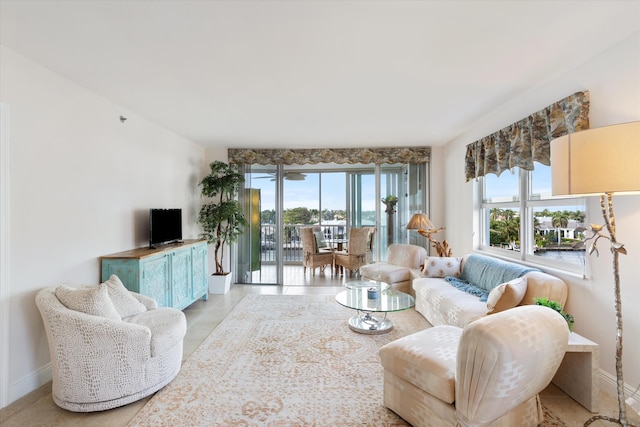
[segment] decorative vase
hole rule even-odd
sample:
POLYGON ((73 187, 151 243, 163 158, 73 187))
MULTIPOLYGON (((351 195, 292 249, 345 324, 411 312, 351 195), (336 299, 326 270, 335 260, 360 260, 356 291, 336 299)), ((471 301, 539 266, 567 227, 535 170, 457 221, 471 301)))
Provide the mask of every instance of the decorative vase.
POLYGON ((210 274, 208 280, 208 286, 210 294, 226 294, 230 289, 232 278, 232 273, 231 272, 222 275, 210 274))

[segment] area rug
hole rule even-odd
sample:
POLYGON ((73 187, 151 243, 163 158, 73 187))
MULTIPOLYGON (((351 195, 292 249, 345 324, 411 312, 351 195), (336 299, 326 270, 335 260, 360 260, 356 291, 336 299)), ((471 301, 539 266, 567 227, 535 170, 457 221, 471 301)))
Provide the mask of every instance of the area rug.
POLYGON ((350 330, 346 321, 355 312, 339 305, 332 296, 316 295, 296 296, 246 295, 184 364, 178 376, 147 403, 128 426, 404 426, 405 422, 382 404, 383 371, 378 356, 378 349, 386 343, 429 326, 425 319, 413 309, 388 314, 395 326, 391 332, 379 335, 363 335, 350 330))

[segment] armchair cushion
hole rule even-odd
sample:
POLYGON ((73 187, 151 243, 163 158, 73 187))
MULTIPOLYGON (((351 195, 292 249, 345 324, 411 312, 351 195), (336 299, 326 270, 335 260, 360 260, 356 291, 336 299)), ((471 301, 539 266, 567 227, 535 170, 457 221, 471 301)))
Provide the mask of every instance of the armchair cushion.
POLYGON ((183 321, 184 315, 181 311, 165 307, 144 312, 127 318, 125 322, 147 327, 151 332, 151 338, 150 345, 151 357, 163 354, 182 340, 186 333, 186 323, 183 321))
POLYGON ((147 311, 147 307, 144 305, 125 288, 119 277, 115 275, 111 275, 109 279, 105 283, 107 287, 108 294, 119 315, 122 319, 147 311))
POLYGON ((444 325, 421 331, 394 341, 382 347, 379 353, 382 364, 387 371, 425 391, 447 403, 453 403, 455 398, 455 386, 456 356, 462 329, 457 327, 444 325))
POLYGON ((411 270, 405 267, 384 263, 378 263, 376 264, 369 264, 362 267, 361 272, 364 277, 375 280, 381 281, 392 284, 411 280, 412 278, 411 270))
POLYGON ((501 284, 491 290, 487 300, 487 313, 495 313, 516 307, 523 299, 527 289, 527 277, 523 276, 501 284))
POLYGON ((321 248, 322 249, 328 248, 328 245, 321 230, 314 230, 314 235, 316 247, 316 252, 320 252, 321 248))
POLYGON ((107 285, 103 283, 97 286, 90 286, 74 288, 63 285, 58 286, 55 291, 55 295, 64 306, 69 309, 91 315, 119 321, 121 318, 108 294, 107 285))

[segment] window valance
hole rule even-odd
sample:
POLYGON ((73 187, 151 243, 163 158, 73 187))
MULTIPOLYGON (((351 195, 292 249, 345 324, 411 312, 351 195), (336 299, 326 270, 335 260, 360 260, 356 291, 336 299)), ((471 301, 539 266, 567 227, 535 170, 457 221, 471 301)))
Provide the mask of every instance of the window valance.
POLYGON ((466 181, 492 173, 499 175, 504 171, 517 166, 525 170, 534 170, 534 160, 545 165, 550 165, 550 141, 566 134, 588 129, 589 125, 588 117, 589 109, 589 91, 575 93, 515 123, 477 141, 467 145, 465 160, 465 175, 466 181))
POLYGON ((306 149, 228 149, 228 163, 241 164, 279 165, 332 163, 341 164, 393 164, 397 163, 410 164, 421 164, 430 162, 431 147, 390 147, 386 148, 350 148, 342 149, 338 148, 306 149))

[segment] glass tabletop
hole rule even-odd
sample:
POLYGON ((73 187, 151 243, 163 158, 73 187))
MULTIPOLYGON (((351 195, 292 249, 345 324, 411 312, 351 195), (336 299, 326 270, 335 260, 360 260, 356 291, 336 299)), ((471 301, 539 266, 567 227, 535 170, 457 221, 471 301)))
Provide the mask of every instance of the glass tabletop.
POLYGON ((348 289, 367 288, 373 287, 377 288, 379 292, 385 290, 389 288, 389 284, 385 282, 374 280, 365 279, 361 280, 357 280, 346 282, 343 286, 348 289))
POLYGON ((369 298, 368 287, 357 287, 353 288, 348 288, 336 295, 336 301, 343 306, 362 311, 373 312, 389 312, 405 310, 414 306, 415 302, 414 297, 408 294, 388 288, 377 293, 377 298, 369 298))

